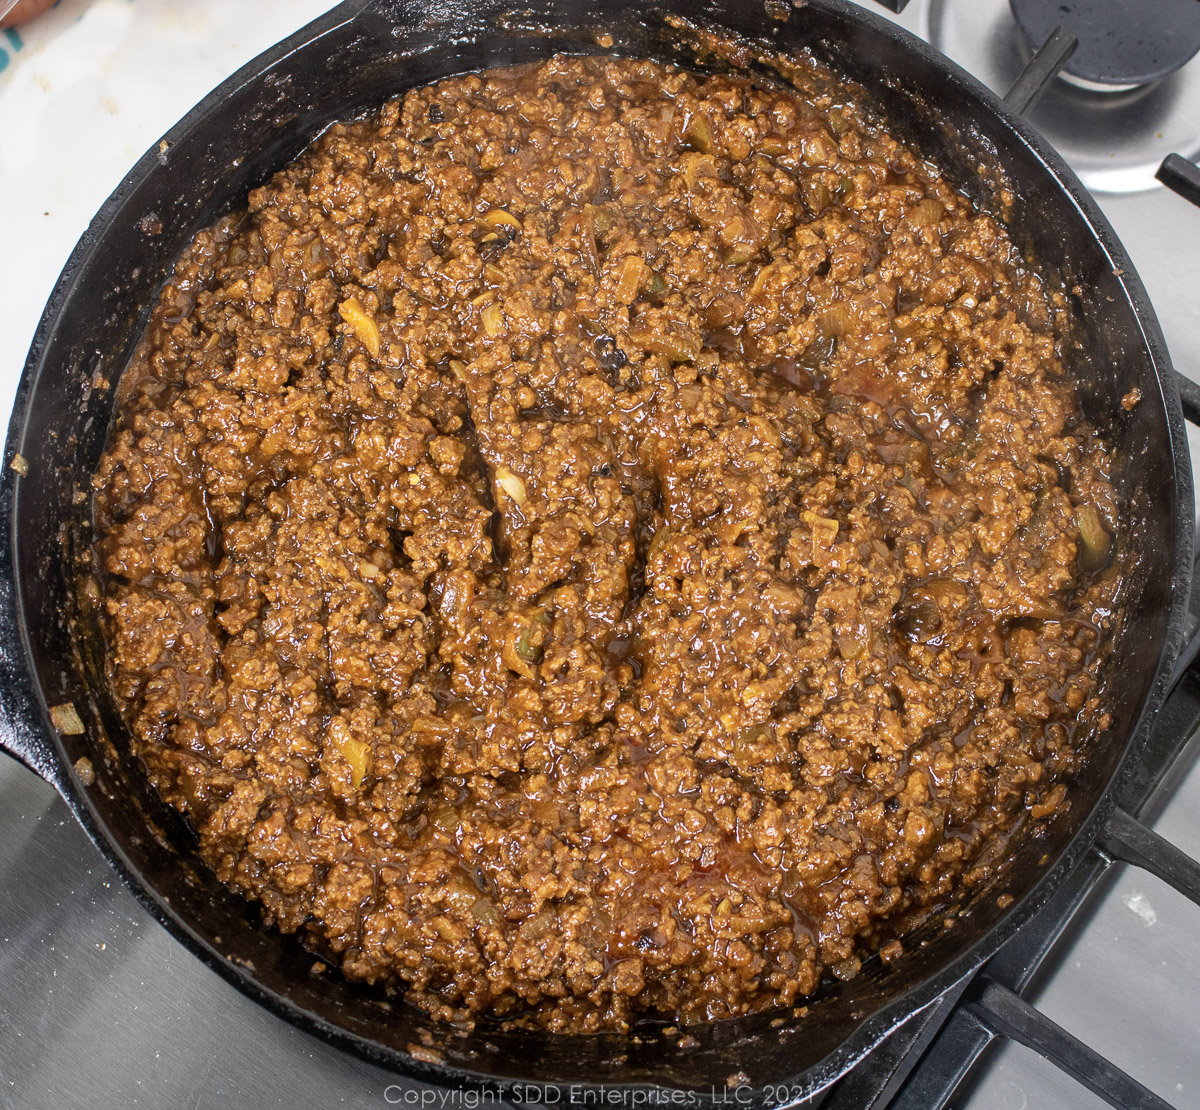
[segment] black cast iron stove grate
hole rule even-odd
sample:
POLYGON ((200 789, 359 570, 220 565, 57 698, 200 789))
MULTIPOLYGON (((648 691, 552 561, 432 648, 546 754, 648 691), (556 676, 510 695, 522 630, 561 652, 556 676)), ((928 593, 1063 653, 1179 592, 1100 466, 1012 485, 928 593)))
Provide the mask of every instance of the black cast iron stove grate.
MULTIPOLYGON (((1007 1037, 1032 1049, 1119 1110, 1173 1110, 1170 1104, 1037 1010, 1025 998, 1071 932, 1072 923, 1104 892, 1113 865, 1125 863, 1152 873, 1200 907, 1200 865, 1147 827, 1157 818, 1174 789, 1200 755, 1200 635, 1200 564, 1193 568, 1189 625, 1170 693, 1155 722, 1145 750, 1096 846, 1044 907, 986 965, 964 977, 930 1006, 911 1017, 855 1068, 806 1106, 823 1110, 941 1110, 966 1089, 975 1066, 991 1045, 1007 1037)), ((1060 26, 1046 39, 1005 99, 1019 112, 1025 112, 1068 62, 1077 44, 1073 34, 1060 26)), ((1190 202, 1200 205, 1200 167, 1172 154, 1159 170, 1158 179, 1190 202)), ((1176 374, 1186 420, 1200 427, 1200 385, 1176 374)), ((879 0, 886 7, 899 12, 908 0, 879 0)))

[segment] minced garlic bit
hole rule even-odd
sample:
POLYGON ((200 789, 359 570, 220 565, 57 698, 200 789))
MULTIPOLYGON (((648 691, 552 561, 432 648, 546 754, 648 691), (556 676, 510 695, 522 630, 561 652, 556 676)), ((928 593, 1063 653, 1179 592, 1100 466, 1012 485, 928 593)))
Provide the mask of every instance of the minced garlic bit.
POLYGON ((500 466, 496 471, 496 478, 499 485, 505 492, 518 506, 522 506, 526 503, 527 497, 526 491, 523 481, 511 471, 500 466))
POLYGON ((483 309, 481 313, 481 322, 487 334, 493 337, 501 333, 504 329, 506 321, 504 312, 500 304, 493 302, 483 309))
POLYGON ((373 317, 369 315, 356 298, 350 298, 339 305, 339 313, 373 357, 378 358, 381 348, 381 338, 379 329, 373 317))
POLYGON ((74 764, 74 770, 82 785, 89 787, 94 784, 95 778, 94 769, 90 760, 86 757, 80 757, 74 764))
POLYGON ((508 226, 518 230, 522 229, 522 222, 510 213, 502 209, 491 209, 480 218, 482 222, 492 227, 501 226, 508 226))

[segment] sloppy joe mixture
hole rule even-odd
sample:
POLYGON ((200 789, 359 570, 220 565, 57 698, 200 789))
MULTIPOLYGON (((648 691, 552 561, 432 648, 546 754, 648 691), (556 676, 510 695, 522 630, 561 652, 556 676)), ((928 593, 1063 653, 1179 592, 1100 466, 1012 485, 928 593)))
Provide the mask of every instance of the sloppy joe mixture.
POLYGON ((1071 803, 1062 783, 1087 736, 1106 723, 1097 680, 1115 573, 1105 572, 1115 511, 1105 450, 1081 419, 1050 322, 1049 294, 1000 228, 805 64, 794 88, 610 57, 556 57, 540 64, 457 77, 409 92, 361 121, 338 124, 249 198, 249 209, 196 236, 165 288, 123 383, 119 415, 93 485, 112 689, 155 787, 188 817, 215 874, 356 979, 390 986, 443 1019, 503 1018, 565 1032, 620 1030, 647 1016, 696 1023, 799 1002, 828 974, 850 977, 869 952, 900 956, 904 930, 986 875, 1011 831, 1071 803))

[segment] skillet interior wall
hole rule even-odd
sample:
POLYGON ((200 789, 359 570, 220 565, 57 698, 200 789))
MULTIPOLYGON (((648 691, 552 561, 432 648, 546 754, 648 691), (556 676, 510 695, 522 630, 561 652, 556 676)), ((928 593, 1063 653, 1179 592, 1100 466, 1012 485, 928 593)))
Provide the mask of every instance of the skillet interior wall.
MULTIPOLYGON (((360 112, 408 86, 482 66, 528 60, 560 50, 594 50, 597 32, 609 32, 618 51, 689 63, 693 54, 660 19, 665 10, 721 25, 777 48, 807 43, 877 96, 890 125, 990 207, 997 182, 1011 182, 1019 198, 1009 226, 1046 266, 1089 293, 1079 300, 1084 348, 1078 355, 1084 404, 1094 422, 1118 412, 1111 429, 1116 456, 1130 461, 1117 483, 1127 501, 1132 550, 1144 552, 1114 663, 1122 672, 1110 745, 1101 744, 1077 796, 1077 807, 1016 860, 1007 889, 1019 898, 1042 875, 1036 857, 1056 858, 1111 775, 1157 662, 1137 647, 1164 638, 1175 540, 1174 488, 1149 489, 1147 476, 1172 474, 1171 443, 1153 364, 1146 356, 1129 296, 1081 222, 1047 218, 1065 207, 1060 193, 1040 183, 1037 155, 1018 142, 999 152, 991 137, 1004 127, 975 123, 964 97, 925 102, 915 90, 945 82, 924 60, 898 55, 886 41, 817 6, 794 9, 783 23, 752 4, 678 1, 653 8, 618 0, 597 16, 587 6, 536 0, 515 19, 502 4, 358 3, 363 15, 347 24, 348 4, 323 21, 324 35, 259 78, 241 74, 170 134, 171 147, 148 154, 105 210, 105 222, 57 290, 46 319, 69 294, 73 310, 35 341, 31 362, 41 361, 22 441, 31 472, 20 485, 16 509, 17 552, 25 630, 47 704, 74 701, 94 737, 108 732, 116 752, 129 750, 119 722, 89 666, 63 667, 76 646, 94 664, 99 647, 86 602, 76 629, 69 615, 80 564, 62 551, 87 552, 87 507, 77 496, 98 459, 111 415, 114 390, 94 386, 98 374, 115 383, 170 263, 196 231, 244 201, 248 191, 297 154, 331 120, 360 112), (1125 416, 1117 399, 1136 383, 1148 400, 1125 416)), ((792 1077, 833 1053, 865 1014, 902 995, 957 956, 1002 916, 989 899, 953 931, 927 929, 929 944, 885 974, 875 961, 857 979, 825 994, 791 1040, 771 1028, 765 1016, 698 1030, 699 1047, 684 1051, 670 1038, 591 1038, 585 1046, 539 1035, 455 1036, 402 1007, 391 1010, 335 977, 310 978, 311 959, 295 941, 258 930, 253 912, 188 860, 191 836, 178 818, 159 804, 130 760, 108 758, 85 738, 64 738, 67 759, 91 755, 98 783, 86 795, 95 823, 107 826, 128 869, 161 894, 201 946, 220 936, 219 952, 251 967, 258 982, 324 1022, 402 1053, 413 1041, 431 1042, 449 1063, 476 1072, 547 1079, 650 1080, 703 1090, 740 1070, 757 1085, 792 1077)))

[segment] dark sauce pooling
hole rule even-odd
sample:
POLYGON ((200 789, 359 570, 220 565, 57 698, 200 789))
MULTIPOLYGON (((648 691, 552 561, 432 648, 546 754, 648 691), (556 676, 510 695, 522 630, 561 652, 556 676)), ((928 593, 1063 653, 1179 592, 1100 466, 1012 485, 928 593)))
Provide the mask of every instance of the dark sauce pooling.
POLYGON ((627 60, 558 57, 543 64, 447 80, 389 103, 371 120, 337 126, 251 198, 249 212, 199 235, 179 263, 125 379, 121 414, 94 484, 112 683, 154 784, 196 827, 206 861, 284 930, 303 930, 353 978, 385 982, 446 1019, 497 1014, 563 1031, 622 1029, 646 1013, 697 1022, 788 1003, 813 991, 824 967, 841 974, 987 871, 981 851, 1062 802, 1061 775, 1105 716, 1097 694, 1098 631, 1116 576, 1102 573, 1115 512, 1105 452, 1083 424, 1061 369, 1043 290, 992 217, 976 212, 901 146, 831 99, 627 60))

